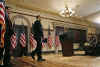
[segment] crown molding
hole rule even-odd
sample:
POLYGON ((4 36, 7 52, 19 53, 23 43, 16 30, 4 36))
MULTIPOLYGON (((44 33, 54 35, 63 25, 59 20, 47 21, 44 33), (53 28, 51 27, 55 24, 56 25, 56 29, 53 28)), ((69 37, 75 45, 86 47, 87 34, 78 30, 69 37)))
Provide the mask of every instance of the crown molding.
POLYGON ((11 1, 8 2, 6 3, 10 5, 11 3, 13 6, 21 8, 30 10, 35 11, 41 12, 42 14, 42 12, 51 14, 62 17, 59 13, 48 10, 46 10, 39 8, 28 5, 26 5, 23 3, 16 3, 15 1, 11 2, 13 1, 9 2, 11 1))

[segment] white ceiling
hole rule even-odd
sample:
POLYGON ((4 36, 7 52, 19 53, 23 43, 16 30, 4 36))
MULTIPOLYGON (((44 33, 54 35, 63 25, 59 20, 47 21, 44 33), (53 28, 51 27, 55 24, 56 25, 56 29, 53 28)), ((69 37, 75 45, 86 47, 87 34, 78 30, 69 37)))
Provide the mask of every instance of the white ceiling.
POLYGON ((77 11, 75 12, 80 16, 86 17, 88 20, 95 22, 99 22, 100 20, 99 19, 97 21, 97 17, 98 18, 100 17, 100 11, 99 13, 100 9, 100 0, 19 0, 19 3, 18 0, 8 0, 8 3, 13 4, 18 4, 16 5, 20 4, 24 4, 25 6, 33 8, 33 7, 40 8, 40 9, 53 12, 58 13, 63 9, 64 9, 66 3, 68 6, 69 7, 73 9, 77 11))

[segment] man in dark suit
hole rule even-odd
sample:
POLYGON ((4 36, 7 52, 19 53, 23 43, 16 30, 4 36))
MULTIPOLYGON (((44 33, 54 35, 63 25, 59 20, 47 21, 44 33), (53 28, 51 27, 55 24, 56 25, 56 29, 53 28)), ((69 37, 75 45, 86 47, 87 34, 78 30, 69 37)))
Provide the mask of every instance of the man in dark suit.
POLYGON ((42 26, 40 20, 41 22, 40 17, 41 16, 37 16, 36 19, 35 23, 33 24, 32 25, 32 31, 34 35, 34 37, 37 42, 37 46, 35 50, 33 51, 32 51, 31 55, 33 59, 35 59, 34 56, 36 53, 38 57, 37 61, 44 61, 46 60, 42 58, 42 43, 43 35, 43 31, 42 26))

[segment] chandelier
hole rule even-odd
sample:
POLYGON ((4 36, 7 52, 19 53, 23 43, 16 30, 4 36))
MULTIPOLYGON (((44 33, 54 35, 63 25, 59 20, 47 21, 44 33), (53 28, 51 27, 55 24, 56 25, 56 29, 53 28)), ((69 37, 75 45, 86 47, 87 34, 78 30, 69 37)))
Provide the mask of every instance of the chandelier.
POLYGON ((66 17, 71 17, 71 16, 75 15, 75 11, 70 8, 69 8, 66 6, 60 13, 61 16, 66 17))
POLYGON ((67 4, 65 4, 65 8, 64 9, 60 11, 60 15, 64 17, 67 17, 76 16, 78 15, 74 12, 76 11, 71 8, 67 6, 69 5, 67 4))

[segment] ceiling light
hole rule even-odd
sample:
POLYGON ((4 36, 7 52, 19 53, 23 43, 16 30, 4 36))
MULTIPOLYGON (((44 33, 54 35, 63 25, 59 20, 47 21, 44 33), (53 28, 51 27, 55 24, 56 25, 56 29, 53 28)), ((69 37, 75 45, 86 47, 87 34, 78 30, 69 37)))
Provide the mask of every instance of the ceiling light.
POLYGON ((69 5, 67 4, 65 4, 65 8, 60 11, 60 15, 64 17, 68 17, 75 16, 79 16, 74 12, 76 11, 71 8, 67 6, 69 5))

